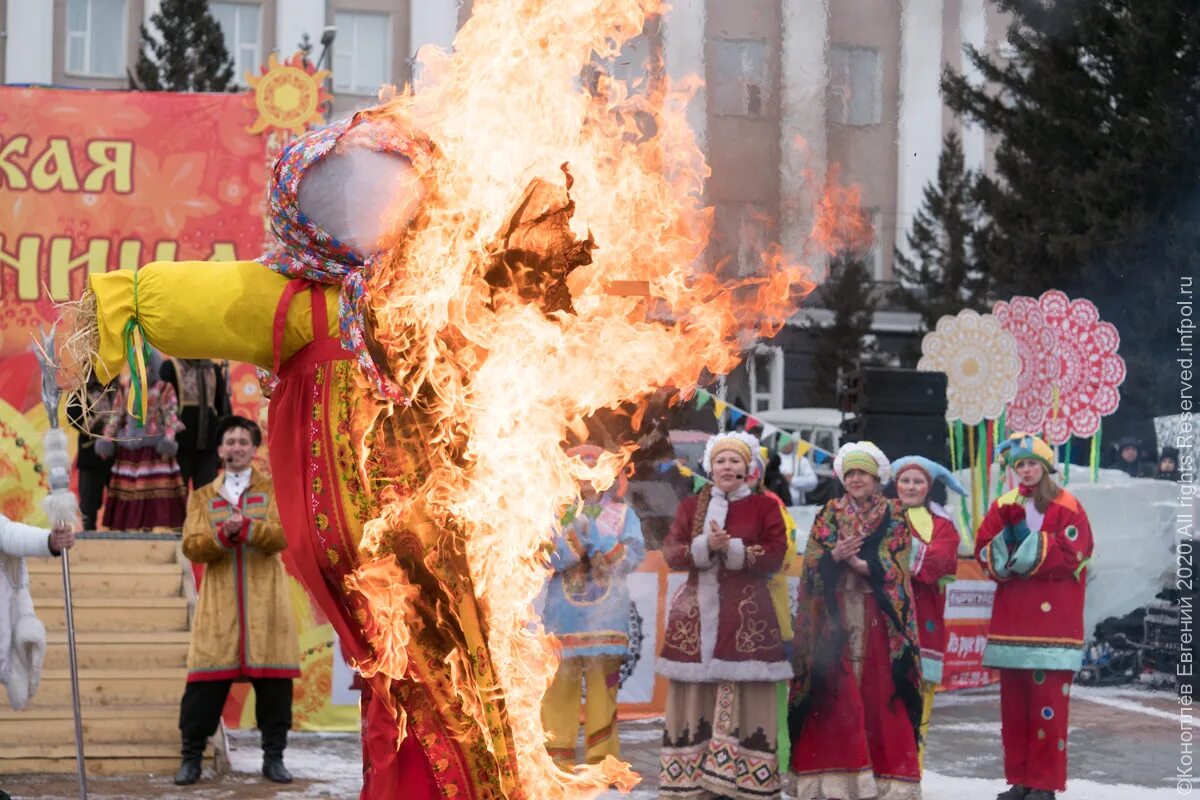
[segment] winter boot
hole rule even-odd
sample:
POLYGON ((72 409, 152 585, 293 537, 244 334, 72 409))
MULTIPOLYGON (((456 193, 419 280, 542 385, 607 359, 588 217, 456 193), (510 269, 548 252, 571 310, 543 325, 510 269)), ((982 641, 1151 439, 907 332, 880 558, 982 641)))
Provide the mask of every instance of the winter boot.
POLYGON ((1018 785, 1009 786, 1007 790, 997 795, 996 800, 1028 800, 1031 791, 1029 788, 1018 785))
POLYGON ((181 761, 181 764, 174 777, 174 784, 179 786, 196 784, 201 777, 202 771, 201 759, 190 759, 186 758, 181 761))
POLYGON ((200 779, 202 771, 202 763, 204 750, 207 744, 207 740, 191 740, 185 738, 182 743, 181 751, 182 757, 181 764, 174 778, 174 784, 179 785, 189 785, 194 784, 200 779))
POLYGON ((281 757, 264 756, 262 773, 269 781, 284 784, 293 782, 293 777, 285 766, 281 757))

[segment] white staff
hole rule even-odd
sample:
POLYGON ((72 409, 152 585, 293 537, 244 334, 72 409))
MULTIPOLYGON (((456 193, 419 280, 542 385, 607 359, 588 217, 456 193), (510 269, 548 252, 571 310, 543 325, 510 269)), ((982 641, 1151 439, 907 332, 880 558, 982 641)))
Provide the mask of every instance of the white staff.
MULTIPOLYGON (((45 455, 44 459, 51 491, 42 502, 52 528, 74 527, 79 513, 78 500, 69 488, 70 476, 70 458, 66 433, 58 426, 58 414, 61 392, 57 384, 58 365, 55 356, 55 326, 47 333, 43 330, 40 342, 35 340, 37 356, 42 368, 41 398, 49 419, 50 427, 43 436, 45 455)), ((69 559, 69 549, 63 549, 61 557, 63 574, 64 604, 72 694, 80 800, 87 800, 88 794, 84 752, 75 632, 74 628, 69 559)))

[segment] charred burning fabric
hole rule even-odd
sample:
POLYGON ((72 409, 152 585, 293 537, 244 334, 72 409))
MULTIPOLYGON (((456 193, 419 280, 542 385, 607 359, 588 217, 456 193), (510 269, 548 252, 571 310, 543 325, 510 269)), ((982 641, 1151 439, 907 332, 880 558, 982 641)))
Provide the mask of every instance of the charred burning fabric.
MULTIPOLYGON (((273 372, 268 445, 292 569, 330 619, 346 654, 364 678, 364 798, 556 798, 593 796, 611 785, 630 788, 638 778, 615 758, 564 773, 547 755, 539 705, 558 667, 555 646, 531 611, 549 572, 546 553, 563 510, 578 502, 579 480, 604 490, 630 461, 636 442, 611 447, 593 464, 568 456, 563 442, 584 438, 592 415, 639 407, 662 387, 686 387, 733 368, 746 345, 779 329, 811 288, 805 266, 770 250, 761 273, 728 282, 701 268, 712 216, 699 199, 708 170, 684 116, 694 85, 654 84, 635 94, 620 82, 578 80, 595 58, 610 58, 662 8, 651 0, 477 0, 451 55, 421 51, 423 86, 289 144, 276 165, 270 200, 276 248, 258 261, 162 263, 90 277, 87 292, 65 315, 73 332, 63 361, 80 364, 73 379, 80 387, 90 366, 103 382, 112 380, 128 360, 139 382, 144 341, 174 357, 239 359, 273 372), (647 297, 613 289, 616 285, 645 285, 647 297), (651 136, 636 122, 649 113, 656 122, 651 136)), ((831 246, 823 232, 838 229, 842 206, 822 202, 813 215, 814 256, 831 246)))

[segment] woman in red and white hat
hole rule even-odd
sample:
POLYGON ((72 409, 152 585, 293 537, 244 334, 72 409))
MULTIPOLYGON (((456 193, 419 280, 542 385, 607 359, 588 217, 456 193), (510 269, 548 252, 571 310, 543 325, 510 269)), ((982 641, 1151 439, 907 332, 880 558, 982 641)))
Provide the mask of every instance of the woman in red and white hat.
POLYGON ((703 458, 713 483, 682 503, 663 546, 663 555, 671 570, 687 570, 687 580, 671 600, 657 672, 668 679, 667 709, 659 779, 661 797, 780 798, 782 788, 777 755, 777 683, 792 678, 769 588, 769 579, 782 568, 788 544, 780 500, 747 484, 760 446, 756 437, 736 431, 711 437, 703 458))

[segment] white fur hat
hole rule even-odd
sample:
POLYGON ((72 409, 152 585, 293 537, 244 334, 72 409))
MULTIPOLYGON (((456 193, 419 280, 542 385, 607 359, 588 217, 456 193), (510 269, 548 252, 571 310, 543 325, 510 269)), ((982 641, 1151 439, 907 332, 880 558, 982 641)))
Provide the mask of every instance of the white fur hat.
POLYGON ((715 450, 728 449, 734 449, 745 458, 748 450, 747 468, 752 469, 761 463, 761 446, 757 437, 741 431, 735 431, 727 433, 714 435, 707 441, 702 462, 702 466, 706 473, 712 475, 712 458, 715 450))
POLYGON ((847 456, 856 455, 859 461, 863 455, 867 456, 874 461, 878 469, 876 476, 882 484, 887 483, 891 475, 890 462, 880 449, 874 443, 867 441, 843 444, 839 449, 834 460, 833 469, 840 482, 844 480, 844 466, 847 456))

